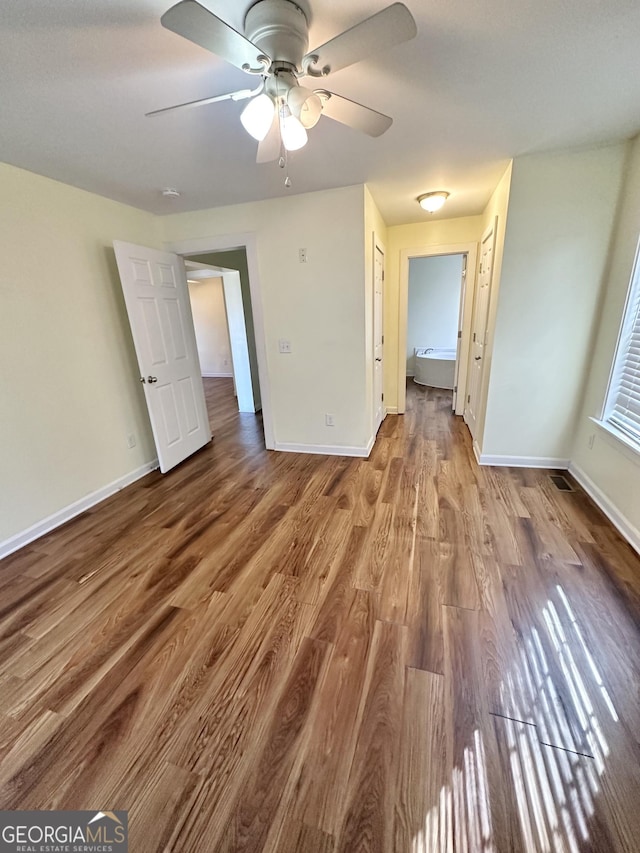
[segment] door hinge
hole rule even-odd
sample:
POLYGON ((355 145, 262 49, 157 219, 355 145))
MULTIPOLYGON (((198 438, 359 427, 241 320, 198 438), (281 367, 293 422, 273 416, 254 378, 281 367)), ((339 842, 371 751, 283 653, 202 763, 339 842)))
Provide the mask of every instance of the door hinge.
POLYGON ((381 395, 381 399, 383 402, 384 398, 384 393, 382 393, 381 395))
POLYGON ((470 395, 468 395, 467 398, 467 403, 470 403, 470 395))
POLYGON ((382 282, 386 281, 385 280, 385 272, 383 268, 382 273, 382 282))
POLYGON ((384 333, 381 337, 381 343, 384 344, 384 333))
POLYGON ((458 339, 461 339, 462 333, 462 332, 463 331, 459 330, 457 335, 458 339))
POLYGON ((477 341, 476 340, 476 334, 474 331, 473 336, 473 342, 477 341))
POLYGON ((453 389, 454 393, 457 393, 458 389, 458 387, 456 384, 453 389))

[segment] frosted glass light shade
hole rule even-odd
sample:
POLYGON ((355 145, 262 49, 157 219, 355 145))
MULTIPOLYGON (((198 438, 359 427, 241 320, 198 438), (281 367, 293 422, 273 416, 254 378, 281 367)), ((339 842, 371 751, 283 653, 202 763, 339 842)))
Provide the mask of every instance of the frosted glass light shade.
POLYGON ((449 193, 444 191, 439 191, 435 192, 432 192, 419 196, 417 200, 422 208, 428 212, 433 213, 439 210, 444 204, 449 196, 449 193))
POLYGON ((295 86, 289 92, 287 100, 288 105, 293 115, 299 119, 304 128, 309 129, 315 126, 321 117, 322 111, 322 100, 311 90, 301 86, 295 86))
POLYGON ((272 124, 275 112, 275 105, 272 99, 268 95, 263 93, 254 98, 247 104, 240 117, 241 122, 245 129, 252 137, 258 141, 262 141, 266 136, 272 124))
POLYGON ((301 148, 308 142, 308 137, 305 129, 298 118, 292 115, 288 115, 281 120, 281 129, 282 141, 287 151, 293 151, 301 148))

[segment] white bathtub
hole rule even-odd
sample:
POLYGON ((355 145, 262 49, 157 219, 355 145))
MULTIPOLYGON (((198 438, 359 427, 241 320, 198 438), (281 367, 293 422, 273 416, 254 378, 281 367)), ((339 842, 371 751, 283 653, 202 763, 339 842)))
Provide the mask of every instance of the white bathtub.
POLYGON ((436 348, 416 348, 414 352, 415 356, 415 370, 414 381, 419 384, 444 389, 453 389, 455 374, 456 349, 436 348))

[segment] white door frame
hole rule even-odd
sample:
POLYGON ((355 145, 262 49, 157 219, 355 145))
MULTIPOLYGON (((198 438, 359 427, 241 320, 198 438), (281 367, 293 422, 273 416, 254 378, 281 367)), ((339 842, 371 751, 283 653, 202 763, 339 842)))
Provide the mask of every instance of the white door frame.
POLYGON ((384 325, 386 262, 386 246, 374 230, 372 237, 372 280, 371 284, 373 297, 372 338, 371 354, 372 358, 372 396, 373 404, 372 408, 373 430, 374 438, 387 413, 387 409, 384 400, 384 325), (375 281, 376 271, 375 267, 376 249, 382 253, 383 261, 382 296, 381 315, 380 319, 382 332, 382 363, 381 367, 382 377, 381 384, 383 399, 381 422, 377 422, 377 415, 378 407, 376 399, 376 385, 375 381, 376 363, 375 316, 375 281))
POLYGON ((250 232, 226 235, 219 235, 164 243, 167 250, 183 256, 241 248, 246 250, 257 359, 265 443, 267 449, 275 449, 271 400, 264 325, 264 316, 258 262, 256 234, 250 232))
POLYGON ((466 274, 461 292, 462 322, 462 331, 458 364, 458 389, 456 397, 455 414, 462 415, 466 393, 468 370, 469 349, 471 333, 474 295, 477 271, 477 242, 470 243, 426 246, 414 249, 400 249, 399 306, 398 344, 398 413, 403 414, 406 409, 406 352, 408 311, 409 259, 461 254, 467 256, 466 274))

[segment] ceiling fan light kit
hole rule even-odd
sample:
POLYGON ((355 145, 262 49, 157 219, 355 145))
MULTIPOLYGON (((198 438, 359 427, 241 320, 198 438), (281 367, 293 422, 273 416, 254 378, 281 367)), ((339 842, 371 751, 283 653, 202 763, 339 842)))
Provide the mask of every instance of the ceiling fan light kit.
POLYGON ((246 131, 255 139, 260 142, 265 138, 271 127, 275 113, 275 105, 272 99, 266 93, 261 93, 250 101, 244 109, 240 117, 241 122, 246 131))
POLYGON ((434 213, 441 209, 450 195, 447 191, 434 191, 418 196, 417 201, 424 210, 430 213, 434 213))
POLYGON ((287 114, 287 108, 281 108, 280 125, 282 143, 286 151, 293 151, 298 150, 304 146, 308 140, 308 136, 306 131, 300 120, 290 113, 287 114))
POLYGON ((209 50, 249 74, 262 77, 261 85, 256 88, 211 97, 154 111, 146 115, 156 115, 176 109, 227 100, 250 99, 239 118, 246 131, 259 142, 257 162, 270 162, 304 146, 308 140, 307 131, 315 126, 323 115, 374 137, 383 134, 393 123, 390 117, 324 89, 315 90, 300 85, 300 77, 323 78, 371 55, 379 56, 388 48, 413 38, 417 31, 414 19, 404 3, 396 2, 308 53, 308 21, 304 11, 291 0, 259 0, 246 12, 243 35, 194 0, 182 0, 162 15, 161 22, 164 27, 209 50))

